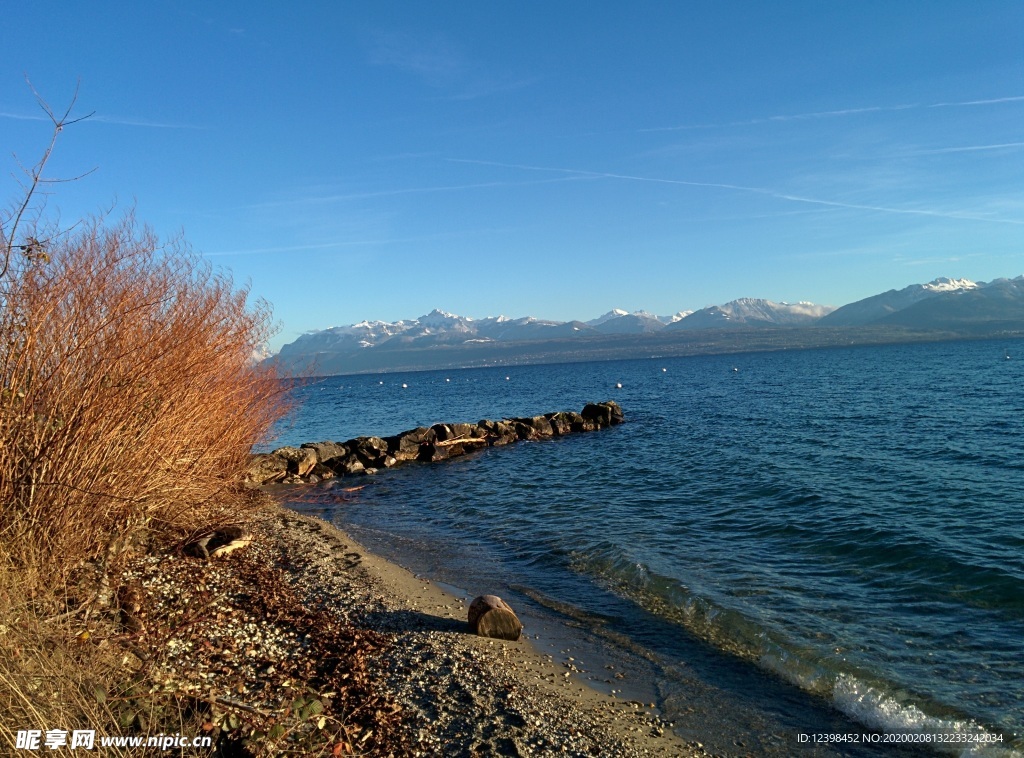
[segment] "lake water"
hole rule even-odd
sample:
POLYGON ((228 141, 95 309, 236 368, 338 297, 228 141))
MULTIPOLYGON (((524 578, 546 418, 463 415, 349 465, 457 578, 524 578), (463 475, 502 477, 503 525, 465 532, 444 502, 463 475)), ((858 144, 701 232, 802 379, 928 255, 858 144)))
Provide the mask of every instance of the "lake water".
POLYGON ((314 491, 294 507, 321 512, 383 555, 467 594, 499 593, 521 611, 536 644, 558 658, 571 648, 592 681, 623 696, 654 700, 683 736, 714 735, 706 747, 730 754, 894 754, 880 739, 950 740, 928 749, 951 754, 1024 755, 1024 341, 964 342, 336 377, 295 389, 297 408, 274 445, 386 435, 423 425, 581 409, 586 402, 614 399, 624 408, 627 423, 608 430, 493 449, 442 464, 413 464, 352 483, 371 483, 343 503, 314 491), (861 735, 860 742, 827 746, 798 736, 824 732, 861 735))

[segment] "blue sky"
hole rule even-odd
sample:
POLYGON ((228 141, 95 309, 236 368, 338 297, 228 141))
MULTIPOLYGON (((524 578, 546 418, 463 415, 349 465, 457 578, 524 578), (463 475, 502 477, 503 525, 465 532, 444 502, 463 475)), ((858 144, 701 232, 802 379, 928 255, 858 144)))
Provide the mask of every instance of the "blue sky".
POLYGON ((200 252, 271 303, 281 326, 274 348, 308 330, 372 319, 414 318, 436 307, 472 317, 496 315, 591 319, 614 307, 668 314, 748 296, 836 305, 943 275, 981 280, 1024 274, 1024 2, 534 2, 500 3, 440 2, 196 2, 70 3, 36 0, 6 6, 0 42, 9 53, 0 69, 0 142, 8 200, 16 195, 13 154, 30 164, 48 140, 48 128, 23 77, 56 107, 64 107, 80 80, 78 114, 96 114, 62 134, 50 175, 71 176, 96 167, 88 178, 60 186, 48 205, 66 221, 110 207, 130 208, 165 237, 180 232, 200 252))

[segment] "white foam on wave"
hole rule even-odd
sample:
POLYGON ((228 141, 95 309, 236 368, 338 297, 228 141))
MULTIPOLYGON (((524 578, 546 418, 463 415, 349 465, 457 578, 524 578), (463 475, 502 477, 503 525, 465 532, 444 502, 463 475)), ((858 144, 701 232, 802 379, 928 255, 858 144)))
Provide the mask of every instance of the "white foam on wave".
POLYGON ((830 660, 823 659, 812 650, 789 643, 747 619, 740 613, 716 606, 680 583, 662 580, 643 563, 611 551, 605 555, 580 552, 572 553, 571 564, 575 570, 605 580, 614 591, 632 598, 643 607, 678 623, 718 648, 756 663, 805 691, 832 702, 837 709, 881 738, 887 735, 921 735, 923 739, 907 739, 905 744, 933 749, 938 755, 952 755, 964 758, 1024 758, 1024 753, 1017 747, 1007 745, 1002 735, 989 731, 971 718, 946 718, 930 715, 917 705, 895 696, 889 687, 872 685, 854 674, 838 672, 830 660))
POLYGON ((964 735, 966 742, 933 743, 940 753, 963 756, 982 756, 986 758, 1024 758, 1024 754, 998 741, 1000 736, 991 733, 971 719, 946 719, 928 715, 915 705, 899 702, 896 698, 849 675, 839 675, 835 681, 832 698, 838 708, 857 721, 879 732, 930 735, 964 735))

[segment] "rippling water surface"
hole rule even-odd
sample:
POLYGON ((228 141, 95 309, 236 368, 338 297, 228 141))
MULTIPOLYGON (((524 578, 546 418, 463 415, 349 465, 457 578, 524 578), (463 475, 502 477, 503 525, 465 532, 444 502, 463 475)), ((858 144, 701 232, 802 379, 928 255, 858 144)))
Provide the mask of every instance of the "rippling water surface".
MULTIPOLYGON (((415 465, 380 474, 356 499, 329 514, 357 534, 389 545, 408 566, 455 586, 497 587, 556 615, 569 608, 651 661, 665 713, 684 719, 683 688, 671 685, 710 665, 713 677, 743 681, 744 671, 770 689, 777 680, 850 719, 851 724, 888 733, 958 733, 965 740, 988 740, 988 755, 1024 750, 1024 342, 981 341, 329 378, 295 391, 301 404, 276 444, 392 434, 414 426, 580 409, 586 402, 614 399, 624 407, 627 424, 597 433, 495 449, 441 465, 415 465)), ((754 747, 767 754, 795 749, 791 734, 754 747)), ((787 716, 774 714, 773 727, 785 731, 787 716)), ((979 743, 949 745, 954 755, 979 743)))

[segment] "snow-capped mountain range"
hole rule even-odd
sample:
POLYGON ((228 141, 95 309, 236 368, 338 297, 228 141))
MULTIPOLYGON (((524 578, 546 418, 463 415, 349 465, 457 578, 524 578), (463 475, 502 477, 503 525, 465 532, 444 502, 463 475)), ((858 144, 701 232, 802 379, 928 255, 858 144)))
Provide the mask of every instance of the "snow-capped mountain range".
MULTIPOLYGON (((977 329, 979 324, 1005 323, 1010 328, 1024 328, 1024 275, 1015 279, 998 279, 988 283, 946 278, 882 293, 838 308, 806 302, 780 303, 758 298, 744 298, 694 311, 681 311, 669 316, 657 316, 644 311, 629 312, 617 308, 589 321, 553 321, 533 317, 511 318, 502 316, 474 319, 436 309, 421 317, 394 322, 367 321, 310 332, 283 347, 278 356, 282 364, 295 366, 311 358, 344 367, 346 357, 371 352, 379 354, 433 347, 478 346, 557 341, 559 345, 585 338, 579 349, 634 335, 639 339, 659 333, 666 339, 674 333, 697 333, 702 330, 802 327, 849 327, 882 326, 919 329, 977 329)), ((374 359, 372 363, 384 365, 383 359, 374 359)))
POLYGON ((749 298, 745 298, 719 306, 712 306, 699 311, 681 311, 670 316, 655 316, 644 311, 628 312, 618 308, 590 321, 559 322, 532 317, 514 318, 502 316, 479 319, 461 316, 437 309, 419 318, 394 322, 364 321, 352 325, 332 327, 304 334, 281 351, 283 356, 302 348, 305 353, 310 347, 319 352, 351 347, 370 348, 395 340, 404 343, 440 343, 530 340, 564 336, 583 336, 589 334, 640 334, 657 332, 663 329, 690 329, 751 324, 810 324, 835 308, 807 303, 789 304, 749 298))

